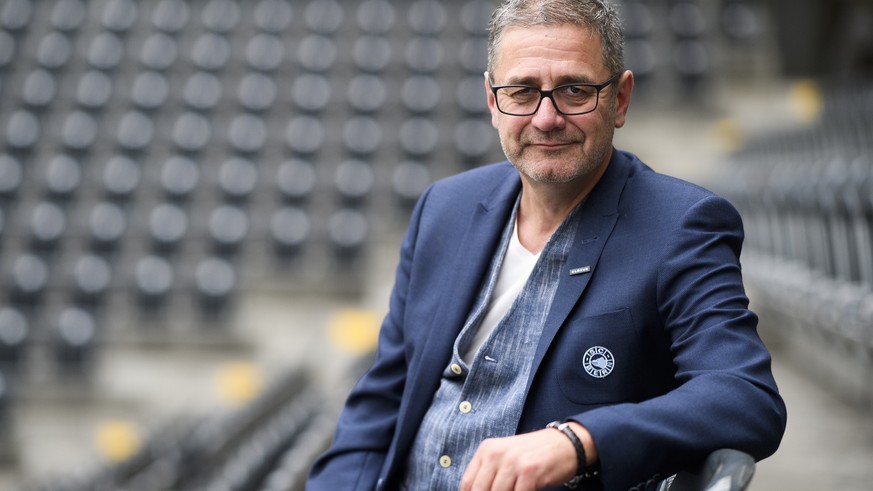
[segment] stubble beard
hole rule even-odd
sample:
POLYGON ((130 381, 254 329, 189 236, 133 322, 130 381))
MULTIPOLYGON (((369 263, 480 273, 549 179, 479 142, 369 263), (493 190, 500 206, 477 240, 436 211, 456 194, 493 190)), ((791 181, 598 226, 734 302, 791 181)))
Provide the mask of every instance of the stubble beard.
POLYGON ((517 147, 510 150, 505 143, 501 142, 504 152, 519 172, 535 182, 550 184, 564 184, 579 180, 595 172, 604 161, 611 147, 611 138, 607 138, 604 143, 593 148, 589 153, 582 149, 586 139, 584 134, 574 135, 559 135, 541 134, 537 135, 522 136, 517 147), (544 150, 542 156, 532 154, 534 149, 531 145, 538 141, 563 142, 572 144, 568 147, 552 151, 544 150), (550 159, 552 163, 545 165, 540 165, 542 159, 550 159))

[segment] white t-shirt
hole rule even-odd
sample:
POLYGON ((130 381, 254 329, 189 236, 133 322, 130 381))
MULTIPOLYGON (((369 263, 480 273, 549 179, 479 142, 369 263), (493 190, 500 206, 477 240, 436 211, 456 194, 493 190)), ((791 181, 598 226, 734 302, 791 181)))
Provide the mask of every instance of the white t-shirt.
POLYGON ((476 353, 508 311, 511 306, 524 287, 541 254, 533 254, 522 246, 518 238, 518 224, 516 219, 513 233, 510 239, 486 313, 471 343, 467 352, 463 354, 463 359, 468 365, 472 363, 476 353))

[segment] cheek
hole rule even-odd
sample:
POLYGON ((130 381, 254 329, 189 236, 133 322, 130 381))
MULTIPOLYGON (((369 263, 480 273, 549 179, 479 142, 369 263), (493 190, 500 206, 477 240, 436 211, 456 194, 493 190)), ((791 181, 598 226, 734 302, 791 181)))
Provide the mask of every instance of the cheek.
POLYGON ((517 122, 510 120, 505 117, 496 117, 492 119, 501 139, 505 141, 513 141, 518 140, 520 133, 524 126, 517 124, 517 122))

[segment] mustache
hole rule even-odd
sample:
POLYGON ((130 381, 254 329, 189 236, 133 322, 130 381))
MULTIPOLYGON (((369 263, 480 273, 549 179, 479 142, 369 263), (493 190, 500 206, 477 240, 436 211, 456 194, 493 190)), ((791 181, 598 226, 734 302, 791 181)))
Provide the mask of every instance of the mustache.
POLYGON ((530 134, 523 134, 520 138, 520 143, 523 145, 548 144, 562 144, 579 143, 584 141, 584 136, 579 134, 560 132, 538 132, 530 134))

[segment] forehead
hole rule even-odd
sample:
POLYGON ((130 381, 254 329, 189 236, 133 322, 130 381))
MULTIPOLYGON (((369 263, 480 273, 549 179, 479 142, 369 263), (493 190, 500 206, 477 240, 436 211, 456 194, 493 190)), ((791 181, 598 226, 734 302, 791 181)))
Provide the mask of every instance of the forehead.
POLYGON ((585 27, 568 24, 556 25, 508 28, 502 35, 498 48, 492 74, 494 78, 504 78, 538 80, 567 77, 599 79, 607 72, 604 65, 599 35, 585 27))

